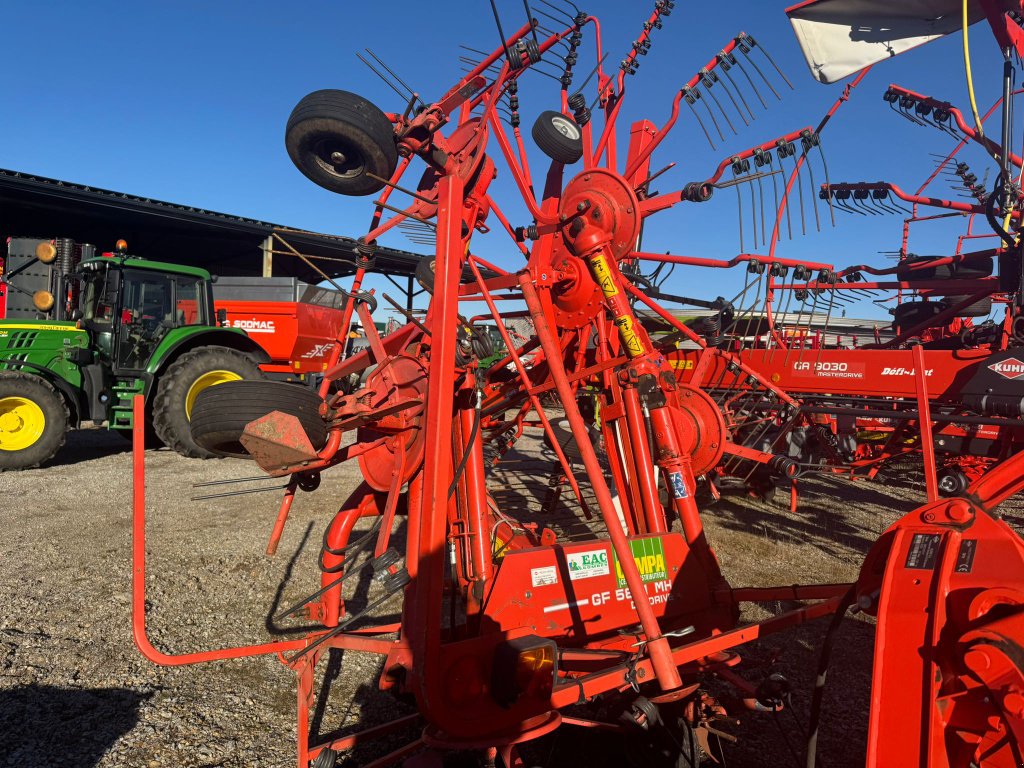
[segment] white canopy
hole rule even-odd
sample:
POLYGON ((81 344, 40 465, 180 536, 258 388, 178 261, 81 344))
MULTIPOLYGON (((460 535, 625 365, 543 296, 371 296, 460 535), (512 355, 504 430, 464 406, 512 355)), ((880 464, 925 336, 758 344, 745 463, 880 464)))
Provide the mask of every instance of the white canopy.
MULTIPOLYGON (((962 0, 806 0, 786 10, 808 64, 817 80, 826 83, 835 82, 868 66, 962 29, 962 0)), ((976 0, 971 0, 969 7, 969 22, 974 23, 984 18, 984 12, 976 0)))

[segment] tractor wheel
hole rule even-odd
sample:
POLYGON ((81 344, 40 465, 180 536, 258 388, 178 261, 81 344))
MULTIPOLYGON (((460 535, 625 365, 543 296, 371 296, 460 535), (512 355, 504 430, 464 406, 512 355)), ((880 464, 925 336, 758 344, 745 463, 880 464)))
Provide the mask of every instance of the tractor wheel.
POLYGON ((534 140, 541 151, 551 159, 564 164, 573 164, 582 157, 583 149, 581 129, 573 119, 561 113, 549 110, 541 113, 534 124, 531 132, 534 140))
POLYGON ((297 417, 314 448, 318 450, 327 442, 327 427, 319 412, 323 401, 315 391, 299 385, 272 381, 237 381, 207 390, 198 397, 192 413, 191 431, 193 440, 205 450, 217 455, 249 457, 239 439, 249 423, 265 416, 274 411, 280 411, 297 417))
POLYGON ((193 408, 200 393, 212 387, 245 379, 262 379, 263 375, 255 361, 246 354, 229 348, 212 346, 198 348, 182 355, 169 366, 159 380, 153 404, 153 429, 164 444, 184 456, 199 458, 211 458, 217 455, 197 444, 192 438, 190 424, 193 408))
POLYGON ((970 483, 966 473, 954 467, 942 470, 938 473, 937 482, 939 494, 945 497, 952 497, 961 496, 966 490, 970 483))
POLYGON ((391 122, 381 110, 368 100, 347 91, 326 89, 313 92, 304 97, 293 110, 287 122, 285 141, 289 156, 297 168, 314 183, 330 191, 345 195, 360 196, 372 194, 383 188, 383 182, 373 178, 370 174, 388 180, 397 168, 398 154, 391 122))
POLYGON ((2 372, 0 376, 0 471, 32 468, 50 460, 64 444, 70 418, 68 406, 59 392, 42 377, 26 373, 2 372))

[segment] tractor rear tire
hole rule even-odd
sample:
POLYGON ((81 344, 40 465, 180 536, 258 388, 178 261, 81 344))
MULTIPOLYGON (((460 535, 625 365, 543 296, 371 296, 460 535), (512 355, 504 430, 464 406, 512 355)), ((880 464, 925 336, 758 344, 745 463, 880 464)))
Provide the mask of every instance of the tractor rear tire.
POLYGON ((220 455, 203 448, 193 440, 190 428, 190 419, 199 395, 211 388, 241 380, 262 380, 264 375, 254 360, 244 353, 225 347, 210 346, 198 348, 183 354, 170 365, 159 380, 153 404, 153 429, 163 443, 183 456, 198 458, 213 458, 220 455))
POLYGON ((327 443, 328 427, 318 411, 324 402, 316 391, 300 385, 263 380, 229 382, 200 394, 193 409, 191 427, 193 440, 205 450, 216 455, 250 458, 239 440, 247 425, 275 411, 293 415, 298 419, 315 450, 319 450, 327 443))
POLYGON ((373 194, 384 187, 384 182, 372 178, 389 179, 397 168, 398 154, 392 124, 385 114, 373 103, 355 94, 341 90, 325 89, 308 94, 296 105, 287 122, 285 141, 287 151, 293 163, 307 178, 323 188, 343 195, 358 196, 373 194))
POLYGON ((0 372, 0 471, 27 469, 37 467, 51 459, 64 444, 70 419, 69 408, 63 397, 48 381, 37 375, 15 372, 0 372))

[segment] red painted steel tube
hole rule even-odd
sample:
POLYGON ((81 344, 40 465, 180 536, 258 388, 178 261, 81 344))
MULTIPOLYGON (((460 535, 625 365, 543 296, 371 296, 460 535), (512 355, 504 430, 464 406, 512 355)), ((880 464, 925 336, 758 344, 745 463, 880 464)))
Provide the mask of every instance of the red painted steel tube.
POLYGON ((439 180, 437 236, 435 270, 435 289, 428 319, 432 330, 425 413, 423 483, 417 530, 410 527, 408 535, 418 540, 418 572, 410 585, 406 603, 414 605, 416 630, 410 636, 414 672, 411 681, 421 708, 429 720, 437 721, 443 707, 441 699, 442 681, 439 676, 443 590, 449 484, 452 476, 451 435, 451 406, 454 396, 454 374, 458 324, 458 286, 462 253, 463 180, 456 174, 446 173, 439 180))
MULTIPOLYGON (((681 646, 671 650, 672 663, 680 666, 697 662, 710 655, 727 650, 806 622, 835 613, 843 598, 839 596, 781 614, 757 624, 748 625, 681 646)), ((628 685, 627 675, 631 672, 641 681, 653 672, 651 659, 644 658, 631 665, 623 664, 556 686, 551 701, 553 707, 561 708, 573 705, 583 697, 589 698, 628 685)))
POLYGON ((650 446, 644 425, 645 420, 636 387, 625 387, 622 392, 628 435, 632 450, 633 466, 646 527, 645 533, 663 533, 668 530, 658 495, 658 491, 654 476, 654 467, 650 446))
POLYGON ((267 546, 266 553, 269 557, 275 555, 278 548, 281 537, 294 500, 298 484, 296 479, 293 477, 285 491, 273 529, 267 546))
POLYGON ((725 260, 634 251, 628 254, 628 258, 635 258, 645 260, 695 266, 721 268, 731 268, 752 261, 764 264, 778 264, 791 267, 802 266, 816 270, 833 268, 831 264, 810 261, 781 258, 758 254, 742 253, 730 260, 725 260))
POLYGON ((529 274, 524 272, 520 278, 524 298, 533 316, 536 333, 548 360, 550 374, 554 381, 592 486, 613 547, 617 555, 640 622, 648 639, 647 647, 659 683, 664 690, 676 689, 682 684, 679 672, 671 662, 668 640, 663 636, 647 596, 643 581, 631 552, 630 546, 613 505, 612 497, 595 452, 590 437, 575 400, 561 360, 561 352, 556 339, 548 324, 545 311, 529 274))
MULTIPOLYGON (((342 549, 348 545, 353 528, 361 517, 378 514, 373 493, 366 484, 362 483, 342 505, 341 509, 328 526, 326 545, 333 549, 342 549)), ((342 584, 338 583, 332 587, 320 597, 321 614, 320 619, 325 627, 334 627, 338 625, 341 613, 342 584)), ((346 555, 335 555, 325 551, 323 555, 323 567, 333 572, 321 572, 321 587, 325 587, 335 581, 341 574, 340 568, 346 559, 346 555)))
POLYGON ((523 384, 533 408, 537 414, 557 456, 561 467, 578 501, 583 504, 582 492, 574 476, 571 466, 543 408, 538 394, 533 391, 532 384, 525 366, 514 344, 488 291, 484 280, 474 260, 470 258, 469 264, 491 313, 511 359, 523 384))
POLYGON ((146 628, 146 591, 145 486, 145 415, 144 398, 138 394, 133 400, 133 468, 132 607, 132 629, 134 641, 144 657, 154 663, 165 666, 177 666, 242 657, 274 654, 301 649, 306 643, 305 639, 283 641, 183 654, 167 654, 156 649, 149 640, 146 628))
POLYGON ((913 347, 914 369, 918 393, 919 427, 921 435, 922 450, 924 458, 924 468, 928 501, 933 502, 939 499, 932 428, 923 350, 922 346, 918 344, 913 347))
MULTIPOLYGON (((462 450, 468 454, 463 474, 466 490, 466 521, 469 538, 469 548, 472 566, 472 580, 486 582, 492 577, 492 558, 489 528, 487 524, 487 493, 485 484, 484 461, 481 434, 478 428, 473 439, 469 441, 473 433, 472 425, 476 417, 476 410, 472 407, 460 409, 459 416, 463 441, 462 450)), ((467 394, 475 397, 475 391, 471 388, 467 394)))

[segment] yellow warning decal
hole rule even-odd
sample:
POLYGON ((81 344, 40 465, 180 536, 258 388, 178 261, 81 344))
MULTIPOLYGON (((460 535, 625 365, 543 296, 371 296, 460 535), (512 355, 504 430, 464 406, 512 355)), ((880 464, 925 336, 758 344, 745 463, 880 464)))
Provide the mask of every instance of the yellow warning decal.
POLYGON ((618 328, 623 345, 629 357, 636 357, 644 353, 643 343, 633 327, 633 320, 628 316, 624 315, 615 319, 615 324, 618 328))
POLYGON ((603 255, 596 255, 591 258, 591 263, 595 279, 601 289, 604 296, 607 298, 620 294, 607 261, 603 255))

